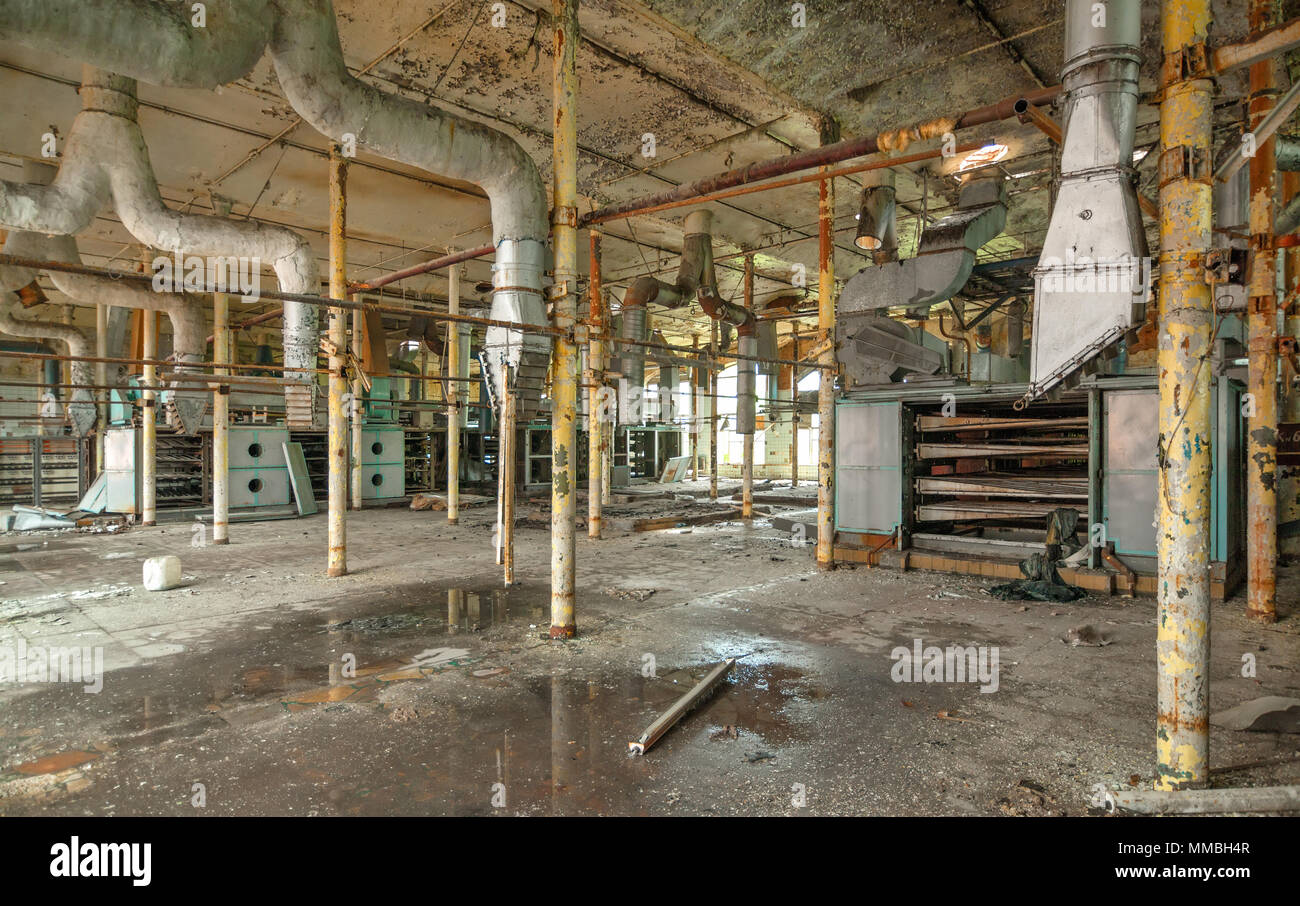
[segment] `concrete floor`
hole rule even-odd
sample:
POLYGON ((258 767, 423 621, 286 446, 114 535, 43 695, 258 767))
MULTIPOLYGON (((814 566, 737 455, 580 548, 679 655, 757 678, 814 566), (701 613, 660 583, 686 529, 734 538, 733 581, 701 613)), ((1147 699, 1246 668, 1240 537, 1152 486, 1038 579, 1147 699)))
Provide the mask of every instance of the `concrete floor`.
MULTIPOLYGON (((495 507, 472 508, 451 528, 442 513, 380 508, 349 517, 349 577, 325 580, 325 517, 235 525, 230 546, 192 546, 191 526, 174 524, 113 534, 37 533, 0 537, 0 644, 103 646, 106 675, 99 695, 70 684, 0 685, 0 814, 439 814, 1085 814, 1093 785, 1149 784, 1153 771, 1155 706, 1154 601, 1088 598, 1068 605, 998 601, 982 592, 991 580, 857 568, 819 573, 811 550, 760 521, 637 534, 617 527, 636 515, 660 515, 675 504, 657 499, 617 507, 616 528, 601 542, 578 539, 578 641, 543 642, 549 607, 549 533, 540 510, 517 530, 518 586, 502 590, 490 540, 495 507), (985 694, 969 683, 894 683, 890 651, 919 638, 927 645, 974 644, 1000 649, 999 689, 985 694), (717 659, 743 655, 724 687, 642 758, 629 757, 626 744, 717 659), (186 587, 152 594, 141 587, 141 560, 167 552, 182 558, 186 587), (1084 623, 1112 637, 1106 647, 1069 647, 1061 638, 1084 623), (465 592, 456 623, 448 624, 449 591, 465 592)), ((1265 694, 1300 696, 1300 634, 1294 617, 1297 570, 1282 569, 1280 624, 1265 627, 1246 622, 1241 599, 1215 607, 1212 710, 1265 694), (1257 656, 1257 678, 1239 675, 1247 652, 1257 656)), ((1216 784, 1300 783, 1296 736, 1215 729, 1211 739, 1216 784)))

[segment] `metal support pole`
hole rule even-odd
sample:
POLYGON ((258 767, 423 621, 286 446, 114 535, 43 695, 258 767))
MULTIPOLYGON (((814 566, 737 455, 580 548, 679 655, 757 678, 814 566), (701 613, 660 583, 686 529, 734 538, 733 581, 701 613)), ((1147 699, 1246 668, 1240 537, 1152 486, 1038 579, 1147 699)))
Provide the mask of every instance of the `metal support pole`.
MULTIPOLYGON (((754 435, 755 428, 751 427, 750 432, 743 435, 742 482, 742 519, 752 519, 753 495, 754 435)), ((746 255, 744 259, 743 284, 743 304, 746 309, 752 311, 754 286, 753 255, 746 255)), ((738 362, 738 375, 740 368, 756 369, 756 363, 748 362, 738 362)), ((752 412, 753 397, 750 397, 751 416, 752 412)), ((745 405, 744 400, 739 400, 738 405, 745 405)), ((738 377, 738 388, 740 384, 738 377)))
MULTIPOLYGON (((1184 164, 1169 167, 1160 187, 1161 251, 1159 282, 1159 464, 1158 494, 1157 775, 1156 788, 1168 790, 1204 785, 1208 776, 1208 727, 1212 433, 1210 401, 1213 299, 1204 275, 1203 252, 1213 244, 1211 208, 1212 128, 1212 82, 1207 73, 1185 75, 1183 66, 1165 65, 1160 119, 1162 158, 1184 164)), ((1206 43, 1210 20, 1210 0, 1163 0, 1162 36, 1165 58, 1206 43)))
MULTIPOLYGON (((347 505, 348 450, 348 417, 344 399, 347 383, 344 372, 344 354, 347 348, 346 310, 332 306, 329 310, 328 405, 328 577, 339 577, 347 574, 345 513, 347 505)), ((346 189, 347 161, 338 145, 332 145, 330 155, 330 234, 329 238, 330 292, 331 299, 344 301, 347 293, 346 268, 346 189)))
POLYGON ((577 90, 576 51, 579 40, 578 23, 578 0, 552 0, 553 21, 554 161, 553 226, 555 297, 554 306, 555 326, 565 332, 556 338, 552 371, 552 539, 551 638, 571 638, 576 634, 575 611, 575 519, 577 348, 571 333, 576 321, 577 239, 577 90))
MULTIPOLYGON (((715 501, 718 497, 718 475, 719 471, 718 450, 718 407, 717 403, 718 375, 714 368, 710 366, 708 384, 710 403, 710 458, 709 462, 710 482, 709 498, 715 501)), ((716 362, 719 351, 719 323, 715 320, 711 320, 711 337, 710 341, 711 365, 716 362)))
MULTIPOLYGON (((791 425, 790 455, 791 469, 791 489, 797 488, 799 479, 798 438, 800 419, 798 407, 798 367, 791 365, 790 371, 791 425)), ((793 358, 799 360, 799 341, 796 336, 793 343, 793 358)))
POLYGON ((606 322, 603 303, 603 292, 601 276, 601 233, 593 228, 589 235, 589 321, 594 334, 589 344, 586 382, 588 390, 588 536, 592 539, 600 539, 602 535, 602 482, 603 476, 602 459, 604 444, 601 397, 604 387, 605 360, 603 342, 595 337, 604 332, 606 322))
MULTIPOLYGON (((1250 190, 1249 227, 1254 254, 1248 306, 1248 380, 1251 405, 1247 423, 1247 616, 1263 623, 1276 621, 1277 506, 1277 385, 1278 349, 1276 279, 1276 252, 1272 249, 1277 176, 1275 142, 1272 136, 1258 141, 1254 156, 1249 159, 1250 190)), ((1253 64, 1249 70, 1248 128, 1256 132, 1275 104, 1277 60, 1269 59, 1253 64)), ((1249 27, 1254 35, 1276 24, 1277 0, 1250 0, 1249 27)))
MULTIPOLYGON (((612 451, 616 428, 616 410, 612 410, 610 417, 602 422, 602 440, 600 465, 602 477, 601 490, 602 507, 612 504, 612 474, 612 451)), ((603 301, 604 311, 609 311, 607 290, 603 301)))
MULTIPOLYGON (((350 440, 351 453, 349 486, 352 511, 361 511, 363 504, 363 476, 362 469, 363 447, 362 422, 364 388, 358 373, 351 383, 348 404, 351 425, 350 440)), ((355 361, 362 362, 362 349, 364 326, 364 312, 359 309, 354 309, 351 314, 351 348, 355 361)))
POLYGON ((499 451, 501 475, 501 562, 503 566, 503 584, 508 587, 514 584, 514 553, 515 505, 516 493, 515 484, 517 460, 516 452, 517 430, 516 420, 517 404, 513 390, 506 388, 503 401, 499 451))
MULTIPOLYGON (((824 369, 820 375, 819 400, 819 439, 817 533, 816 559, 819 567, 830 570, 834 564, 834 393, 835 373, 824 369)), ((834 194, 833 180, 823 180, 819 185, 819 262, 818 307, 819 341, 825 348, 821 356, 822 365, 835 364, 834 335, 835 316, 833 240, 834 194)))
MULTIPOLYGON (((107 391, 97 390, 96 395, 98 406, 98 425, 96 439, 95 470, 97 475, 104 471, 105 444, 109 418, 108 397, 107 391)), ((107 358, 107 341, 109 314, 109 306, 100 304, 96 306, 96 356, 101 359, 107 358)), ((107 364, 100 362, 95 365, 96 382, 101 388, 108 385, 107 364)))
MULTIPOLYGON (((461 426, 465 392, 463 382, 451 381, 447 383, 451 397, 451 406, 447 411, 447 522, 452 525, 459 524, 459 492, 461 426)), ((460 328, 454 321, 447 324, 447 375, 453 378, 459 377, 461 369, 460 328)), ((450 314, 460 315, 460 275, 461 267, 458 263, 449 269, 449 296, 448 309, 450 314)))
MULTIPOLYGON (((213 544, 228 544, 229 502, 229 386, 221 385, 214 390, 213 401, 213 544)), ((222 292, 215 292, 213 296, 214 308, 213 359, 215 363, 226 364, 229 359, 230 330, 228 320, 228 296, 222 292)), ((229 368, 215 368, 214 373, 218 375, 229 375, 229 368)))
MULTIPOLYGON (((157 366, 145 365, 142 372, 144 386, 142 416, 141 508, 142 524, 146 526, 155 525, 156 518, 157 396, 155 389, 157 382, 157 366)), ((141 314, 142 332, 142 357, 149 362, 157 359, 157 312, 143 310, 141 314)))
MULTIPOLYGON (((1285 470, 1280 480, 1279 523, 1283 525, 1300 520, 1300 476, 1293 467, 1285 470)), ((1294 383, 1295 375, 1287 366, 1283 366, 1282 403, 1283 409, 1282 422, 1300 422, 1300 390, 1294 383)), ((1283 255, 1283 297, 1291 297, 1300 283, 1300 248, 1288 248, 1283 255)), ((1288 171, 1282 174, 1282 203, 1287 204, 1300 193, 1300 173, 1288 171)), ((1283 333, 1291 337, 1300 336, 1300 312, 1295 305, 1287 306, 1283 333)), ((1288 556, 1300 555, 1300 534, 1279 538, 1279 553, 1288 556)))

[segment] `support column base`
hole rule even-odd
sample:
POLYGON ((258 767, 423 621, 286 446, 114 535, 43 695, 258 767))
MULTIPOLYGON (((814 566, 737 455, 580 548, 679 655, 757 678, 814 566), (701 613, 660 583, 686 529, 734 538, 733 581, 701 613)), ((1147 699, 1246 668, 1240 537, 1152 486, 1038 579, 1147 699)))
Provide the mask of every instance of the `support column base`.
POLYGON ((1256 622, 1268 624, 1276 623, 1277 619, 1276 611, 1255 610, 1248 607, 1245 615, 1250 619, 1256 622))
POLYGON ((229 538, 215 538, 212 540, 212 544, 217 545, 225 545, 229 543, 229 538))
POLYGON ((457 517, 448 517, 447 522, 450 525, 456 525, 460 523, 457 517))
POLYGON ((549 638, 554 640, 557 639, 562 640, 574 638, 576 635, 576 626, 558 626, 552 625, 549 629, 549 638))
POLYGON ((327 571, 327 576, 330 578, 336 578, 345 576, 349 573, 346 567, 330 567, 327 571))

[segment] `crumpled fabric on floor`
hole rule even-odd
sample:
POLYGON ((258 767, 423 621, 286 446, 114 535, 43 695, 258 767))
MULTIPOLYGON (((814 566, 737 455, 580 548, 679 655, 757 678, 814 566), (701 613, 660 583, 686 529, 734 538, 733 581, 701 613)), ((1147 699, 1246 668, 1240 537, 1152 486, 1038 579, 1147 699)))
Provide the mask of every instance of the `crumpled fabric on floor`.
POLYGON ((1064 548, 1072 548, 1071 553, 1079 547, 1076 537, 1079 514, 1076 510, 1068 508, 1056 508, 1047 515, 1046 553, 1036 553, 1019 563, 1019 568, 1025 578, 989 588, 989 594, 1004 600, 1031 600, 1067 602, 1086 596, 1084 589, 1066 583, 1059 575, 1057 565, 1064 548))

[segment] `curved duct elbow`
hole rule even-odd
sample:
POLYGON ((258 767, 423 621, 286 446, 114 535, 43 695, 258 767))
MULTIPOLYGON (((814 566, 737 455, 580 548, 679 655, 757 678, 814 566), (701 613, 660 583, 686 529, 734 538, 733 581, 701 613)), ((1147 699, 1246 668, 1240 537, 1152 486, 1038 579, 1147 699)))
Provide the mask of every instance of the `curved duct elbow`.
MULTIPOLYGON (((94 355, 93 344, 83 331, 73 326, 45 320, 20 318, 17 313, 20 303, 10 284, 17 269, 5 268, 6 273, 0 276, 0 333, 21 338, 59 341, 65 344, 69 355, 83 360, 71 362, 69 369, 73 384, 86 386, 95 383, 94 367, 86 359, 94 355)), ((83 436, 93 430, 97 420, 97 411, 91 391, 87 389, 73 389, 69 396, 68 416, 75 434, 83 436)), ((25 280, 19 285, 27 285, 25 280)))
POLYGON ((999 172, 990 169, 967 174, 960 191, 956 210, 927 228, 922 236, 916 256, 900 262, 889 262, 864 269, 847 282, 837 304, 837 311, 844 315, 873 312, 894 307, 904 307, 920 315, 933 306, 948 301, 964 287, 970 276, 978 250, 1001 233, 1006 223, 1007 209, 1005 184, 999 172))
POLYGON ((874 263, 880 265, 897 259, 896 204, 895 172, 888 167, 863 173, 863 186, 855 242, 858 248, 872 253, 874 263))
POLYGON ((1109 0, 1103 25, 1097 23, 1090 0, 1068 0, 1065 19, 1065 64, 1062 74, 1065 99, 1060 185, 1035 277, 1030 397, 1039 396, 1059 384, 1076 380, 1093 359, 1141 325, 1149 290, 1149 262, 1132 167, 1136 122, 1140 52, 1140 0, 1109 0))

